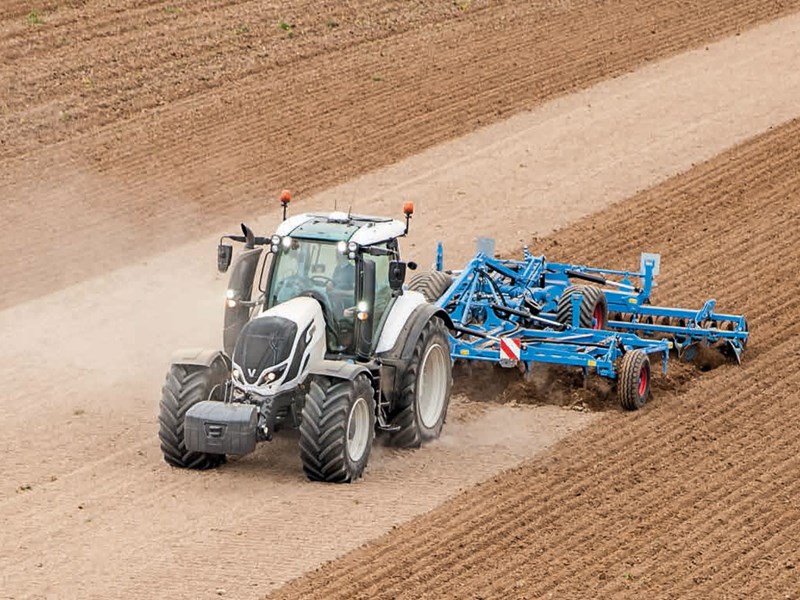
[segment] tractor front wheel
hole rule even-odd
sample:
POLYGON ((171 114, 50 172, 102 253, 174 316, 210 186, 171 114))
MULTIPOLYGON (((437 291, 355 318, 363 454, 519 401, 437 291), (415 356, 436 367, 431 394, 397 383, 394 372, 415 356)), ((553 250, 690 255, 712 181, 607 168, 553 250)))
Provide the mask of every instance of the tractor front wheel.
POLYGON ((172 365, 167 375, 160 402, 159 427, 159 438, 164 460, 174 467, 203 470, 217 467, 225 461, 225 455, 190 451, 186 447, 184 437, 184 419, 187 411, 199 402, 211 399, 222 400, 222 387, 228 375, 227 366, 218 361, 208 367, 189 365, 172 365))
POLYGON ((420 336, 416 341, 411 359, 401 379, 400 387, 392 424, 398 428, 392 435, 391 440, 392 445, 406 448, 419 447, 422 443, 439 437, 445 421, 452 385, 452 366, 448 330, 440 318, 432 318, 425 326, 420 336))
POLYGON ((618 392, 618 397, 622 406, 626 410, 636 410, 643 407, 647 401, 650 392, 651 370, 649 358, 647 354, 641 350, 634 350, 626 353, 621 360, 617 382, 618 392))
POLYGON ((361 374, 354 381, 329 379, 321 377, 311 381, 305 401, 300 428, 300 452, 304 471, 310 480, 337 483, 348 483, 360 478, 367 464, 374 437, 375 415, 374 391, 368 378, 361 374))

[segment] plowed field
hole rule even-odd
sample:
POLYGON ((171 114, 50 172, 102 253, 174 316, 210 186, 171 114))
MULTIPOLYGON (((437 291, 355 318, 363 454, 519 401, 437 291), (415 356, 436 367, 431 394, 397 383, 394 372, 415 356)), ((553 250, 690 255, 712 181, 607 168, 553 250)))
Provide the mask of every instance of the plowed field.
POLYGON ((797 9, 798 0, 735 0, 664 2, 659 0, 540 2, 501 1, 420 2, 360 0, 343 4, 255 0, 179 3, 162 0, 122 0, 108 2, 6 2, 0 12, 0 193, 5 202, 0 225, 0 255, 16 258, 3 264, 0 308, 63 287, 215 230, 244 215, 257 214, 282 186, 301 191, 323 188, 558 95, 628 71, 648 61, 703 44, 797 9), (33 240, 38 244, 37 252, 17 252, 33 240))
POLYGON ((665 267, 657 299, 691 305, 702 300, 706 289, 715 290, 720 309, 745 311, 753 333, 744 365, 722 367, 690 380, 680 391, 659 394, 652 406, 636 414, 612 413, 546 455, 467 492, 447 504, 275 594, 274 598, 739 598, 797 598, 800 591, 800 403, 798 399, 800 343, 800 122, 795 121, 595 216, 534 244, 552 256, 624 266, 636 263, 638 252, 645 248, 661 251, 665 267))
POLYGON ((712 289, 724 310, 747 311, 754 333, 744 365, 699 373, 684 367, 660 384, 653 406, 634 416, 517 405, 538 395, 505 380, 463 379, 441 439, 412 453, 375 446, 364 481, 352 486, 318 486, 305 481, 291 432, 210 474, 174 470, 162 462, 155 429, 159 390, 172 350, 187 346, 218 346, 224 281, 212 268, 217 236, 243 219, 271 232, 278 221, 273 199, 282 186, 299 192, 291 211, 326 209, 359 196, 357 209, 391 215, 405 195, 424 200, 403 247, 409 257, 443 238, 453 264, 465 256, 477 235, 494 235, 504 251, 629 196, 799 114, 800 0, 444 1, 132 0, 8 0, 0 6, 0 377, 0 598, 261 598, 265 593, 398 527, 390 534, 278 592, 281 597, 794 597, 798 582, 796 407, 800 212, 800 124, 793 122, 533 245, 550 257, 632 266, 641 250, 660 251, 665 262, 659 299, 695 305, 712 289), (495 478, 497 472, 514 466, 587 426, 540 459, 495 478), (497 394, 511 403, 475 403, 497 394))

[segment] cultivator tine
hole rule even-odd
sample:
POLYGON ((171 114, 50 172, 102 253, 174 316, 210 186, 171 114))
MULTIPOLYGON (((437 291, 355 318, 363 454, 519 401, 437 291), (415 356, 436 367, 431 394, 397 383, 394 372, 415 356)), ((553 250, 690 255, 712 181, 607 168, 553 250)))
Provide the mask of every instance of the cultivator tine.
POLYGON ((690 342, 687 344, 683 344, 678 347, 678 353, 679 359, 683 362, 691 362, 697 358, 699 352, 700 346, 701 348, 700 342, 690 342))

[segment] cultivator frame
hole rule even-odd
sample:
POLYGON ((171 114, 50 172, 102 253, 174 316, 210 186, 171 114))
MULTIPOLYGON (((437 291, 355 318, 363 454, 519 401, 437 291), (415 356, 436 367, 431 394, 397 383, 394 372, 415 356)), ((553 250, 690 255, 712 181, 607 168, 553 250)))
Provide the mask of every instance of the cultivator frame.
MULTIPOLYGON (((640 271, 626 271, 571 264, 547 262, 544 256, 533 256, 526 246, 522 260, 496 259, 480 251, 461 271, 445 271, 455 279, 436 303, 447 312, 453 323, 451 338, 452 358, 496 362, 505 367, 519 366, 529 371, 535 363, 551 363, 582 368, 587 375, 591 370, 608 379, 618 379, 620 359, 633 350, 662 359, 662 369, 666 373, 670 350, 674 349, 682 359, 690 361, 701 347, 713 347, 740 362, 748 336, 745 316, 717 313, 715 300, 707 300, 699 310, 653 306, 650 300, 660 266, 660 256, 643 253, 640 271), (580 326, 579 315, 584 294, 571 287, 571 323, 557 319, 559 301, 576 279, 603 288, 609 318, 605 327, 598 321, 589 328, 580 326)), ((436 269, 443 272, 443 247, 439 244, 436 269)))

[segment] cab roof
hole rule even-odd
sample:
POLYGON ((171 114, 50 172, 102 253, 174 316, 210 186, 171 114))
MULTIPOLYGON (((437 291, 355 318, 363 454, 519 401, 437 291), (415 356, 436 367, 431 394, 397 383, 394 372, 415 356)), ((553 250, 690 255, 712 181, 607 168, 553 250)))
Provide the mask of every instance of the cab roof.
POLYGON ((362 245, 370 245, 388 241, 401 236, 405 234, 405 225, 401 222, 390 218, 348 214, 340 212, 325 214, 313 214, 309 213, 293 216, 282 223, 276 233, 282 236, 289 236, 304 239, 335 242, 342 241, 352 241, 362 245))

